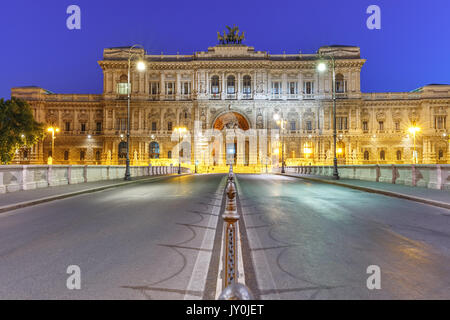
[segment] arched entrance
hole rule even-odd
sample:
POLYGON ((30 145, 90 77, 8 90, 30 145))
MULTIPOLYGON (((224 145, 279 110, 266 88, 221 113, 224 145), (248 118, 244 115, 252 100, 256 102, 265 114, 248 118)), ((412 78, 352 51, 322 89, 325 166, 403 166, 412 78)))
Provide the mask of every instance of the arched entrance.
MULTIPOLYGON (((231 138, 224 136, 225 152, 225 161, 227 164, 231 163, 235 164, 248 165, 249 163, 249 144, 246 137, 241 140, 237 139, 236 135, 231 138), (245 153, 237 154, 243 151, 245 153), (243 145, 238 145, 243 142, 243 145), (239 162, 238 159, 242 159, 239 162)), ((244 131, 249 130, 250 128, 249 122, 245 116, 237 112, 232 111, 225 113, 220 115, 214 120, 213 124, 213 128, 220 131, 227 130, 234 130, 238 129, 244 131)), ((213 150, 212 156, 215 163, 216 155, 216 150, 213 150)))

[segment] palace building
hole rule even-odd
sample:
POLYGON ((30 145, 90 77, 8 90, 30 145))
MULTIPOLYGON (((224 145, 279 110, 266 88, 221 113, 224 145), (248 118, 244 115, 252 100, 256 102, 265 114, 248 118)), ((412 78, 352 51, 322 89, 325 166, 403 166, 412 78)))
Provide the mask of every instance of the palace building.
MULTIPOLYGON (((103 72, 103 94, 56 94, 40 87, 20 87, 12 89, 12 96, 24 99, 31 105, 36 120, 60 129, 55 135, 53 164, 124 164, 126 155, 127 116, 128 60, 131 52, 130 129, 130 159, 132 164, 146 164, 157 161, 177 162, 180 155, 183 163, 213 166, 225 165, 229 145, 234 145, 234 163, 238 166, 274 165, 284 157, 287 165, 304 164, 331 164, 333 156, 333 92, 331 61, 335 61, 337 156, 340 164, 360 164, 413 163, 413 150, 417 151, 417 162, 426 164, 450 163, 449 131, 450 85, 426 85, 410 92, 396 93, 362 93, 360 87, 360 73, 365 61, 360 55, 360 48, 352 46, 326 46, 311 54, 270 54, 242 44, 219 36, 220 44, 190 55, 149 55, 142 48, 121 47, 104 49, 102 60, 98 62, 103 72), (141 57, 146 64, 145 72, 136 69, 136 63, 141 57), (326 61, 329 67, 321 73, 317 68, 319 61, 326 61), (187 129, 180 141, 175 131, 179 126, 187 129), (226 132, 237 130, 242 133, 225 137, 226 132), (410 133, 409 127, 418 127, 421 131, 410 133), (223 139, 216 136, 223 132, 223 139), (283 121, 277 122, 274 115, 283 121)), ((47 163, 47 158, 52 155, 52 139, 50 135, 32 148, 18 150, 15 162, 25 164, 47 163)))

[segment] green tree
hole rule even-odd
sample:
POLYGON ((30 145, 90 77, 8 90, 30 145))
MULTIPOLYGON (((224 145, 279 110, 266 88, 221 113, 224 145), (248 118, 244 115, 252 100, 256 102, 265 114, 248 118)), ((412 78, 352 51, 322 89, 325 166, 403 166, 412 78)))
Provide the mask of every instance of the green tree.
POLYGON ((7 164, 11 162, 17 149, 24 146, 30 147, 40 139, 44 137, 44 128, 43 124, 39 123, 34 119, 32 111, 28 103, 12 96, 11 100, 0 99, 0 160, 1 164, 7 164))

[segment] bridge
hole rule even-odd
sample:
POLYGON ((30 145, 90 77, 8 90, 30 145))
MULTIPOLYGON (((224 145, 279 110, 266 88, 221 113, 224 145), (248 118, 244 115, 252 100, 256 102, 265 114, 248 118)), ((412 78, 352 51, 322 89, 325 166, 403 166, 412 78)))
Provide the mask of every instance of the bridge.
POLYGON ((179 175, 164 171, 124 183, 117 180, 98 181, 5 193, 0 195, 0 299, 218 299, 229 282, 243 284, 254 299, 450 299, 450 245, 449 228, 450 210, 441 204, 450 204, 449 191, 386 184, 381 182, 352 183, 344 179, 338 184, 293 170, 285 175, 270 173, 249 174, 229 173, 203 174, 184 173, 179 175), (395 195, 409 195, 410 199, 400 197, 395 195), (388 193, 370 192, 377 189, 388 193), (428 204, 417 199, 429 199, 428 204))

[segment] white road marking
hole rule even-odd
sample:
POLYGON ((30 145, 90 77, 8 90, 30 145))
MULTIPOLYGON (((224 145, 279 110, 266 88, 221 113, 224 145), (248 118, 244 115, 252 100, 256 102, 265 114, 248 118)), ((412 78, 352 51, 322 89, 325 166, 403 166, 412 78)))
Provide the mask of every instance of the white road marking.
MULTIPOLYGON (((211 260, 215 234, 217 227, 220 211, 225 183, 224 182, 225 176, 221 181, 217 190, 216 189, 216 194, 218 197, 214 202, 212 206, 212 215, 209 216, 208 227, 206 230, 202 241, 201 248, 211 250, 209 251, 199 251, 187 289, 187 292, 197 291, 198 292, 203 292, 205 288, 207 275, 211 260)), ((187 293, 184 297, 184 300, 200 300, 202 297, 191 295, 187 293)))

